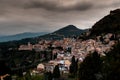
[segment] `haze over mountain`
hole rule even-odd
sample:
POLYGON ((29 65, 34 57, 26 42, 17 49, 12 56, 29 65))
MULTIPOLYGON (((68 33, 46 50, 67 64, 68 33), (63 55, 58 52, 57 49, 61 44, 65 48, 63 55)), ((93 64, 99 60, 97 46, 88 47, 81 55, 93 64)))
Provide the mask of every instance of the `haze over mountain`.
POLYGON ((38 32, 34 33, 30 32, 24 32, 26 33, 22 33, 14 35, 2 36, 0 36, 0 42, 3 42, 16 40, 20 40, 24 38, 30 38, 39 36, 49 33, 47 32, 38 32))

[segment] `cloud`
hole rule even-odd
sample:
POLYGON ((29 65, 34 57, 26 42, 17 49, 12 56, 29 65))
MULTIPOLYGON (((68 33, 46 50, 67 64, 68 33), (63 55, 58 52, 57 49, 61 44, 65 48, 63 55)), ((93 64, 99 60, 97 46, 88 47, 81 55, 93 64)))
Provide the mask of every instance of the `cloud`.
POLYGON ((26 9, 37 8, 41 8, 51 11, 68 11, 77 10, 75 11, 79 10, 77 11, 83 11, 91 8, 92 6, 92 4, 87 2, 82 2, 74 1, 70 1, 66 0, 64 1, 60 0, 62 1, 57 0, 59 1, 54 0, 50 1, 52 0, 40 0, 42 1, 35 0, 37 1, 32 1, 28 3, 25 4, 24 8, 26 9))
POLYGON ((50 31, 54 31, 58 29, 67 25, 72 24, 78 27, 83 29, 92 27, 92 26, 95 22, 99 20, 106 15, 109 14, 109 11, 120 7, 120 1, 118 0, 79 0, 0 0, 0 34, 14 34, 24 32, 33 32, 50 31))

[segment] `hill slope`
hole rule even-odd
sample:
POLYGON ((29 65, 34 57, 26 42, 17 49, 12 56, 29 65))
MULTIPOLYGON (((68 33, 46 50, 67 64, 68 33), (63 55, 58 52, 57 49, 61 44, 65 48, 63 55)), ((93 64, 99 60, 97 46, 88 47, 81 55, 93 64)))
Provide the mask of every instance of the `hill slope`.
POLYGON ((40 38, 49 39, 60 39, 66 37, 70 37, 77 36, 86 31, 87 30, 83 30, 79 29, 73 25, 69 25, 67 26, 62 28, 52 33, 42 36, 38 37, 40 38))
POLYGON ((95 24, 92 28, 91 33, 91 35, 98 35, 102 33, 119 33, 120 31, 120 9, 117 9, 113 11, 110 11, 110 14, 106 16, 96 23, 95 24))
POLYGON ((57 34, 64 35, 66 37, 72 35, 79 35, 83 32, 85 31, 80 29, 79 29, 73 25, 69 25, 65 27, 58 30, 54 32, 53 33, 53 34, 57 34))

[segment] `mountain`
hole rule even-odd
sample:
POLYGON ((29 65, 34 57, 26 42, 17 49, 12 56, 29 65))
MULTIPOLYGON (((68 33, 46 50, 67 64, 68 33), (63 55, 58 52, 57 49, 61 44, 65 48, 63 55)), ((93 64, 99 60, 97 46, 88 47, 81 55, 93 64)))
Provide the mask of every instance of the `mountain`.
POLYGON ((110 11, 110 14, 106 16, 99 21, 94 24, 91 30, 91 35, 99 35, 103 33, 120 33, 120 9, 115 9, 117 10, 110 11))
POLYGON ((39 38, 50 39, 61 39, 65 37, 69 37, 78 36, 82 33, 86 31, 87 30, 83 30, 79 29, 73 25, 69 25, 67 26, 55 31, 52 33, 45 35, 39 37, 39 38))
POLYGON ((24 32, 26 33, 22 33, 14 35, 2 36, 0 36, 0 42, 4 42, 16 40, 20 40, 26 38, 30 38, 44 35, 48 33, 49 32, 40 32, 36 33, 28 32, 24 32))
MULTIPOLYGON (((79 37, 80 34, 85 32, 88 31, 87 29, 83 30, 79 29, 76 27, 72 25, 69 25, 67 26, 55 31, 52 33, 47 34, 43 35, 40 36, 40 35, 36 37, 35 36, 31 38, 28 38, 26 37, 20 40, 16 40, 12 41, 13 40, 6 42, 0 42, 0 47, 4 47, 2 48, 6 47, 4 48, 9 47, 17 47, 22 44, 27 44, 28 42, 32 42, 30 43, 34 44, 43 39, 50 40, 59 40, 64 38, 65 37, 73 37, 78 35, 79 37)), ((13 35, 16 36, 18 38, 19 38, 18 35, 13 35)))
POLYGON ((79 29, 73 25, 69 25, 65 27, 58 30, 54 32, 52 33, 54 34, 58 34, 66 36, 65 37, 73 35, 79 35, 85 31, 80 29, 79 29))

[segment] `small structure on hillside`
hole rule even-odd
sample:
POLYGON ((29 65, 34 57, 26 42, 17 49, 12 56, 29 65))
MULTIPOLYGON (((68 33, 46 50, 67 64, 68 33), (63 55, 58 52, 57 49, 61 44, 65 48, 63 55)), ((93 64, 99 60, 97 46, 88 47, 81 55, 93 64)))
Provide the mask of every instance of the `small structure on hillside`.
POLYGON ((45 66, 42 64, 38 64, 37 68, 38 72, 39 70, 40 72, 45 70, 45 66))

